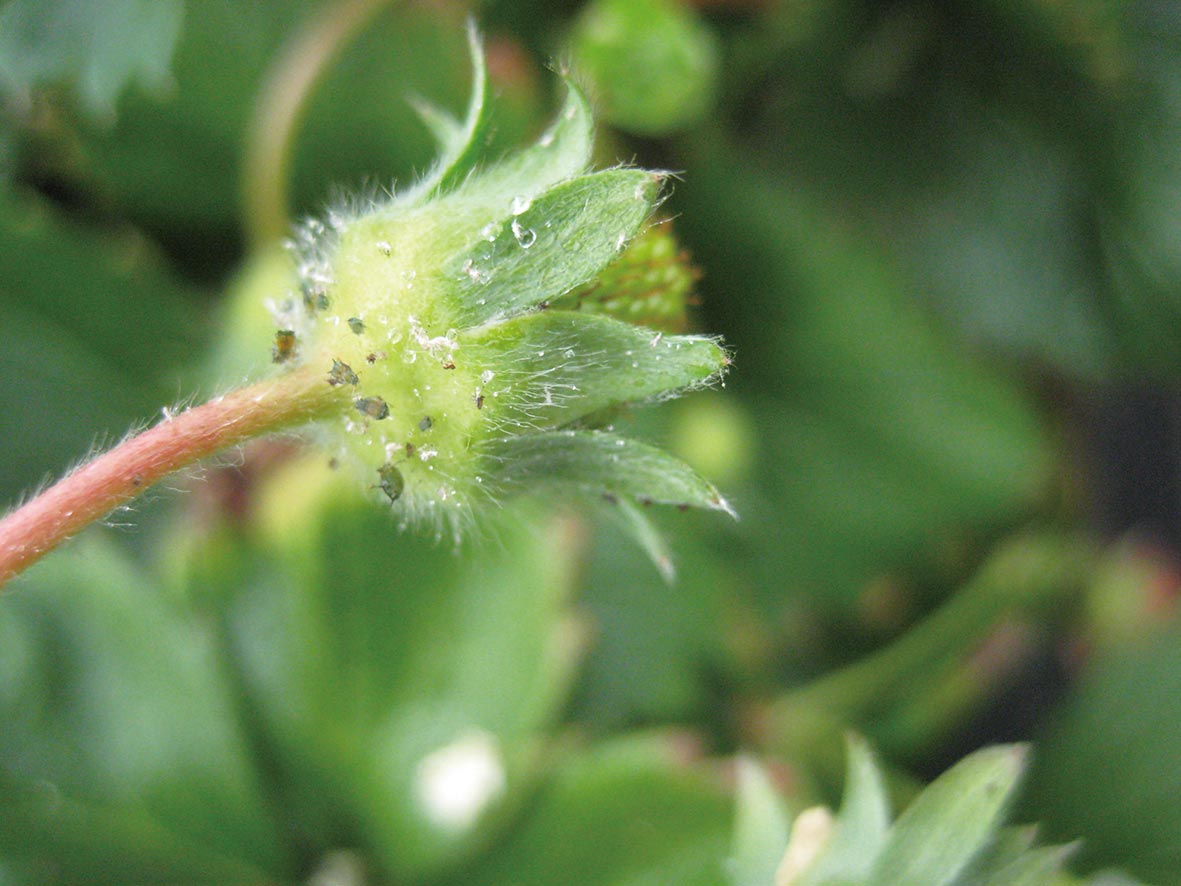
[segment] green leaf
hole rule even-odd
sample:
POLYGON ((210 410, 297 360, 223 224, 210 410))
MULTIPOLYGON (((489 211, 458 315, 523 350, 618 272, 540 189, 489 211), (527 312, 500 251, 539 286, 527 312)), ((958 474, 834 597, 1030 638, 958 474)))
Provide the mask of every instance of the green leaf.
POLYGON ((464 873, 463 882, 492 886, 551 886, 558 883, 576 883, 580 886, 720 886, 729 882, 724 871, 732 803, 705 771, 680 760, 674 740, 644 735, 620 739, 581 752, 565 761, 542 788, 526 815, 482 864, 464 873))
POLYGON ((0 312, 4 317, 0 355, 0 415, 4 416, 4 457, 0 462, 0 499, 10 501, 46 475, 56 473, 91 449, 104 435, 117 436, 176 397, 184 366, 205 333, 189 300, 196 294, 167 270, 142 237, 131 231, 101 231, 79 226, 45 201, 0 190, 0 312))
POLYGON ((904 812, 895 824, 866 881, 866 886, 936 886, 953 883, 995 835, 1023 768, 1025 753, 1024 746, 1010 745, 986 748, 962 760, 925 789, 904 812))
POLYGON ((240 729, 233 692, 223 673, 216 644, 190 611, 178 605, 155 578, 136 568, 101 533, 92 530, 45 560, 13 584, 0 609, 0 799, 0 856, 27 860, 61 872, 63 882, 191 881, 203 869, 205 878, 226 881, 263 880, 259 871, 283 872, 288 862, 246 735, 240 729))
POLYGON ((821 855, 799 881, 799 886, 822 886, 826 884, 857 883, 865 879, 886 841, 890 825, 890 803, 879 768, 867 743, 859 737, 849 734, 846 739, 847 770, 841 810, 837 818, 835 832, 821 855))
POLYGON ((468 22, 468 38, 473 80, 467 112, 462 126, 441 110, 426 102, 415 103, 417 110, 440 143, 441 154, 432 170, 414 189, 414 193, 421 193, 423 200, 448 191, 472 173, 486 149, 485 137, 489 124, 488 100, 490 95, 486 61, 480 36, 473 21, 468 22))
POLYGON ((0 87, 24 93, 59 80, 72 80, 88 114, 108 122, 114 117, 118 98, 128 84, 138 80, 150 88, 160 89, 167 84, 173 51, 180 33, 184 7, 180 0, 101 0, 82 4, 68 0, 12 0, 0 10, 0 87))
POLYGON ((443 267, 442 276, 458 289, 457 308, 461 325, 472 326, 523 313, 588 281, 622 250, 648 216, 664 182, 663 174, 634 169, 614 169, 583 176, 555 185, 535 199, 506 204, 486 235, 472 247, 452 257, 443 267))
POLYGON ((734 512, 715 488, 678 459, 653 446, 606 432, 559 430, 496 440, 484 445, 482 452, 488 464, 485 483, 495 493, 509 494, 536 485, 550 485, 589 496, 604 498, 632 498, 643 504, 666 504, 734 512))
POLYGON ((745 553, 739 567, 779 613, 785 588, 831 608, 863 591, 874 577, 898 568, 909 574, 933 566, 939 539, 962 532, 988 531, 1024 514, 1040 500, 1054 453, 1033 400, 1006 370, 973 354, 915 302, 912 283, 876 249, 872 238, 849 232, 837 206, 801 189, 797 180, 765 172, 737 144, 699 145, 691 163, 694 171, 677 190, 678 230, 708 274, 704 296, 725 318, 727 336, 743 362, 728 395, 744 398, 762 442, 758 465, 743 498, 745 553))
POLYGON ((728 866, 731 886, 768 886, 774 882, 774 876, 786 850, 790 828, 789 813, 763 768, 753 759, 742 757, 737 760, 738 787, 733 842, 728 866))
POLYGON ((502 425, 509 434, 527 428, 547 429, 571 423, 615 404, 670 397, 716 378, 727 362, 726 352, 714 339, 697 336, 667 336, 605 317, 553 310, 515 318, 477 331, 470 341, 466 336, 462 345, 470 360, 500 369, 483 387, 483 408, 491 422, 502 425))
MULTIPOLYGON (((291 827, 309 836, 308 852, 326 853, 342 845, 354 846, 392 880, 417 879, 458 864, 482 845, 523 797, 523 787, 533 780, 540 737, 563 703, 578 647, 567 634, 565 598, 572 582, 562 523, 537 528, 544 515, 520 509, 506 510, 484 527, 496 543, 474 538, 455 550, 411 531, 399 531, 388 514, 357 495, 350 480, 333 473, 317 457, 292 465, 263 490, 257 523, 263 546, 238 555, 250 570, 225 585, 231 602, 223 613, 251 706, 268 736, 291 827)), ((202 590, 218 578, 204 570, 210 554, 198 548, 190 555, 191 587, 202 590)))
POLYGON ((1176 726, 1181 720, 1181 632, 1175 627, 1096 661, 1038 741, 1021 810, 1024 816, 1043 822, 1048 837, 1058 840, 1082 839, 1077 861, 1084 870, 1104 865, 1118 866, 1149 883, 1181 884, 1181 774, 1181 733, 1176 726))

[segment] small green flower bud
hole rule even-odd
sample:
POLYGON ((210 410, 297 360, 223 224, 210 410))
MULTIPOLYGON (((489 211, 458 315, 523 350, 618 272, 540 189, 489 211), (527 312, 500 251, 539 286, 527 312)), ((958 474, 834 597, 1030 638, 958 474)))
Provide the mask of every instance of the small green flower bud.
POLYGON ((288 298, 275 319, 299 341, 298 361, 323 369, 325 384, 349 390, 338 419, 325 424, 339 446, 341 464, 354 464, 407 520, 426 520, 458 531, 477 504, 496 501, 523 489, 552 485, 586 495, 728 509, 716 490, 677 460, 651 447, 583 426, 589 417, 617 404, 658 400, 717 381, 729 360, 714 338, 667 334, 614 318, 661 320, 661 292, 684 304, 683 263, 670 256, 667 235, 644 233, 667 179, 664 173, 623 167, 590 173, 591 123, 586 101, 572 84, 557 120, 536 144, 489 167, 476 166, 486 120, 486 84, 478 41, 473 38, 477 87, 464 124, 431 107, 421 111, 442 142, 442 159, 422 183, 387 199, 365 199, 305 224, 295 239, 303 297, 288 298), (627 249, 632 240, 645 246, 638 254, 627 249), (610 270, 621 253, 633 258, 610 270))

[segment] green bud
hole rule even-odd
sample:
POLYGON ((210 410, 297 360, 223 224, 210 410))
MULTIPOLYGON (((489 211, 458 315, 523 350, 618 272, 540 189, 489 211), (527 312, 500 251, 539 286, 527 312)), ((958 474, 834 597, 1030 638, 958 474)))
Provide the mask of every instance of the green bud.
POLYGON ((576 67, 592 86, 594 97, 602 107, 604 118, 618 128, 641 135, 657 137, 680 131, 704 119, 712 107, 717 86, 719 62, 717 45, 712 33, 688 5, 677 0, 592 0, 578 17, 571 40, 576 67))
POLYGON ((420 109, 442 143, 442 157, 432 172, 411 190, 385 198, 360 200, 303 225, 293 245, 299 260, 300 289, 276 309, 275 325, 296 338, 285 358, 323 369, 324 383, 348 391, 339 416, 324 423, 341 465, 349 465, 409 521, 427 521, 459 531, 476 507, 527 489, 553 487, 597 497, 729 509, 715 489, 674 458, 643 444, 579 425, 591 415, 618 404, 660 400, 717 381, 730 361, 713 337, 673 335, 618 320, 660 317, 651 305, 667 285, 674 301, 685 298, 665 237, 643 233, 666 182, 666 174, 626 167, 590 172, 591 122, 586 100, 572 84, 556 121, 535 144, 491 166, 478 166, 486 123, 486 84, 479 42, 472 37, 477 84, 463 124, 434 108, 420 109), (634 272, 636 254, 647 270, 637 286, 634 272), (624 303, 638 298, 649 306, 634 313, 624 303), (585 310, 588 301, 611 307, 600 314, 585 310), (617 271, 610 269, 621 254, 632 255, 617 271), (644 253, 628 253, 631 242, 646 244, 644 253))

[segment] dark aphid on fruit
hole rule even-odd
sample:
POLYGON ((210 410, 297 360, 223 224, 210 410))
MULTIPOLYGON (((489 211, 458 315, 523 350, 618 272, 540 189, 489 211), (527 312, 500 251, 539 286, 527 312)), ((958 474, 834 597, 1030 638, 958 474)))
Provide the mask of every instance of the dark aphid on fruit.
POLYGON ((359 378, 349 365, 334 358, 332 367, 328 373, 328 384, 332 386, 337 386, 347 384, 356 386, 359 382, 359 378))
POLYGON ((404 477, 398 468, 391 463, 387 463, 378 468, 380 480, 380 487, 392 503, 397 501, 404 491, 404 477))
POLYGON ((272 354, 273 363, 285 363, 294 357, 296 352, 296 336, 294 331, 289 329, 276 330, 272 354))
POLYGON ((424 416, 418 424, 419 430, 425 432, 431 429, 433 422, 430 416, 424 416))
POLYGON ((387 403, 380 397, 364 397, 355 399, 354 406, 359 412, 368 417, 377 420, 386 419, 389 415, 389 409, 387 403))
POLYGON ((350 317, 347 321, 350 330, 355 334, 359 335, 363 333, 365 329, 365 324, 359 317, 350 317))

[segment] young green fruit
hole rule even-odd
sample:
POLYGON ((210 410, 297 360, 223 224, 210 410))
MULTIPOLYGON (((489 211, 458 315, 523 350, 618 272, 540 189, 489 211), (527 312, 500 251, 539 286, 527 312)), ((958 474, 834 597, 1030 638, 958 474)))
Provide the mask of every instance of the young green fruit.
POLYGON ((475 165, 487 120, 485 75, 479 41, 472 36, 476 89, 462 125, 435 108, 420 109, 442 143, 442 158, 431 173, 411 190, 382 199, 366 199, 304 224, 294 240, 302 291, 275 308, 276 328, 295 332, 292 360, 323 371, 324 383, 348 392, 347 405, 323 426, 341 464, 349 464, 407 520, 459 531, 477 507, 526 489, 549 486, 606 499, 730 510, 716 490, 682 463, 653 447, 588 426, 594 415, 618 404, 658 400, 718 381, 730 360, 716 338, 665 333, 617 319, 634 274, 602 275, 646 229, 668 177, 665 173, 623 167, 589 172, 592 130, 588 104, 572 83, 558 118, 534 145, 484 169, 475 165), (594 290, 604 313, 582 310, 583 299, 570 294, 594 290))

